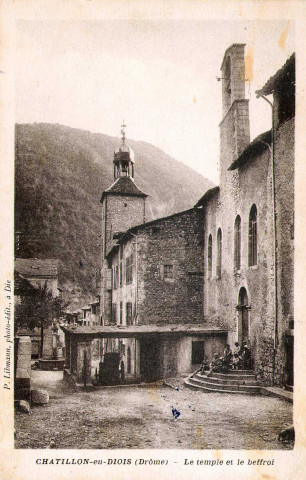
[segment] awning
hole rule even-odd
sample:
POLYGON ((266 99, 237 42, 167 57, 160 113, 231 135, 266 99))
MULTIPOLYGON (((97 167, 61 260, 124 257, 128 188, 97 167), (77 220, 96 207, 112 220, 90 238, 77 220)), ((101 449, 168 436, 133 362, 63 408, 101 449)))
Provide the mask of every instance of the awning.
POLYGON ((152 324, 148 325, 135 325, 125 326, 119 325, 97 326, 61 326, 61 328, 67 335, 89 339, 100 338, 139 338, 149 336, 155 336, 160 335, 169 337, 176 336, 213 336, 217 335, 222 336, 227 336, 227 330, 216 327, 200 325, 201 324, 177 324, 157 325, 152 324))

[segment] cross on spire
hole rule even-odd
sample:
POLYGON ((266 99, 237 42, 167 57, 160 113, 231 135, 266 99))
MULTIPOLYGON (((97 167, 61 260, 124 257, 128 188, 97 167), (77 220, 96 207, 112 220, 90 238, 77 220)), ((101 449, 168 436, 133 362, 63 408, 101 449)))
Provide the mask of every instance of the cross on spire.
POLYGON ((121 127, 122 140, 122 144, 125 145, 125 130, 124 130, 126 127, 126 125, 123 118, 123 122, 121 126, 122 128, 121 127))

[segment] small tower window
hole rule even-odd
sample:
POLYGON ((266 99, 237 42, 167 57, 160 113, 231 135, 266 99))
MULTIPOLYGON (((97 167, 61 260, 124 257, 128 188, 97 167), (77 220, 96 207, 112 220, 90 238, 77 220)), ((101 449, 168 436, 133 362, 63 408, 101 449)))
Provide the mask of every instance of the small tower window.
POLYGON ((164 265, 164 278, 171 279, 175 278, 174 277, 174 269, 172 264, 166 264, 168 265, 164 265))
POLYGON ((234 231, 234 266, 235 270, 240 270, 241 266, 241 219, 239 215, 238 214, 235 220, 234 231))
POLYGON ((217 234, 217 257, 216 274, 217 278, 220 278, 221 276, 222 262, 222 232, 220 228, 219 227, 217 234))
POLYGON ((208 239, 208 243, 207 260, 207 264, 208 276, 211 277, 212 271, 212 235, 210 234, 208 239))
POLYGON ((225 84, 226 93, 231 94, 231 59, 229 55, 226 60, 224 73, 225 79, 224 78, 225 84))
POLYGON ((257 265, 257 251, 258 249, 257 244, 258 240, 257 235, 257 209, 255 204, 251 208, 249 218, 249 266, 253 266, 257 265))

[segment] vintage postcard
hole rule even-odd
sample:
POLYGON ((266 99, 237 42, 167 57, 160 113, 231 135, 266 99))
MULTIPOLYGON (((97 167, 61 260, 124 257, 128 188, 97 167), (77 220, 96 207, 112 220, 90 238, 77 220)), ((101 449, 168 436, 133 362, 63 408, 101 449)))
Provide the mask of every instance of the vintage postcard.
POLYGON ((3 479, 75 478, 112 479, 161 478, 300 479, 305 477, 304 296, 304 123, 304 3, 296 1, 155 1, 15 1, 4 1, 0 7, 1 177, 1 475, 3 479))

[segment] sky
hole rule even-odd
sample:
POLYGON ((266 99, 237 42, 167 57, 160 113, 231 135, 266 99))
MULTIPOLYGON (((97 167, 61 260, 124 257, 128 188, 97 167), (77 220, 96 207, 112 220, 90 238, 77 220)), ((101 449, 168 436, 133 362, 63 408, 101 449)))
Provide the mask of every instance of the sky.
POLYGON ((45 21, 21 20, 17 25, 16 98, 16 123, 46 122, 60 124, 119 137, 123 118, 127 126, 126 133, 127 138, 149 142, 218 184, 219 146, 219 124, 221 120, 221 83, 215 78, 221 76, 220 68, 225 51, 232 43, 245 43, 249 67, 246 72, 246 98, 250 99, 250 115, 251 139, 271 127, 271 108, 261 99, 257 99, 255 93, 284 63, 294 50, 294 25, 288 21, 205 21, 183 20, 151 21, 131 20, 77 21, 45 21))

